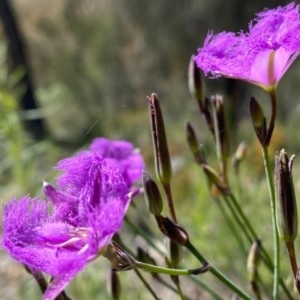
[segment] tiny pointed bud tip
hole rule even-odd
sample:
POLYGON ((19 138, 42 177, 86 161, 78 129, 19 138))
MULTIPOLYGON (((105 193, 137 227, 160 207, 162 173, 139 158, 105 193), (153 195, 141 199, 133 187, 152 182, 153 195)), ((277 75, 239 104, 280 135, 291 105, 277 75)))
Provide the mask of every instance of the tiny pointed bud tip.
POLYGON ((43 181, 43 188, 45 188, 51 184, 45 181, 43 181))

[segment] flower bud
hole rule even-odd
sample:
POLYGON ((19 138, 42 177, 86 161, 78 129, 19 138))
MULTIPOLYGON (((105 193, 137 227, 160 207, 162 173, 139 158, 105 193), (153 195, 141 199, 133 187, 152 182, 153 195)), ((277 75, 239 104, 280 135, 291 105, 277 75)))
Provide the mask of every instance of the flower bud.
POLYGON ((148 174, 149 173, 144 172, 143 175, 143 181, 144 193, 147 207, 150 212, 151 213, 155 216, 160 215, 162 211, 163 207, 163 202, 158 187, 155 182, 148 174))
POLYGON ((217 155, 219 160, 221 164, 222 165, 225 160, 227 160, 230 155, 230 141, 227 127, 226 120, 224 104, 223 97, 220 95, 216 95, 211 98, 211 101, 213 116, 215 135, 217 155))
POLYGON ((111 263, 112 267, 112 270, 117 271, 124 271, 131 270, 135 268, 135 260, 124 250, 117 244, 115 242, 111 242, 107 247, 103 253, 103 256, 108 259, 111 263))
POLYGON ((201 111, 207 125, 213 136, 215 136, 215 131, 213 118, 211 108, 211 101, 206 96, 203 102, 201 111))
POLYGON ((260 254, 261 244, 260 240, 256 240, 252 245, 249 252, 247 262, 247 268, 249 276, 250 282, 256 282, 258 278, 257 279, 258 273, 258 268, 260 260, 260 254))
POLYGON ((184 229, 180 226, 169 219, 169 218, 161 216, 157 216, 156 218, 159 228, 163 234, 164 234, 168 237, 173 241, 180 245, 184 246, 188 244, 189 242, 189 238, 188 234, 185 229, 184 229))
POLYGON ((222 179, 214 169, 210 166, 206 164, 205 164, 203 165, 202 166, 203 170, 207 178, 210 188, 211 188, 214 186, 222 193, 226 195, 230 193, 230 190, 228 186, 223 183, 222 179))
POLYGON ((298 221, 296 200, 293 181, 292 176, 292 167, 294 158, 293 154, 290 159, 289 159, 284 149, 282 149, 279 154, 275 155, 275 185, 277 200, 277 217, 276 219, 279 236, 283 239, 285 243, 289 243, 294 241, 297 235, 298 225, 298 221))
POLYGON ((267 146, 268 144, 266 121, 263 111, 261 107, 254 97, 251 97, 250 102, 250 111, 252 119, 252 123, 258 139, 259 139, 261 145, 263 146, 267 146))
POLYGON ((172 175, 172 170, 170 157, 168 149, 167 140, 162 113, 161 110, 158 99, 156 94, 153 94, 148 98, 149 104, 150 120, 152 137, 154 149, 155 165, 157 178, 163 183, 169 183, 171 179, 172 175))
POLYGON ((256 240, 252 245, 249 252, 247 262, 247 267, 249 278, 250 284, 253 291, 257 296, 257 299, 261 299, 260 294, 260 292, 258 284, 258 268, 260 260, 260 254, 261 244, 260 240, 256 240))
POLYGON ((60 194, 53 185, 44 181, 43 184, 43 191, 45 195, 50 202, 54 203, 58 200, 56 199, 60 199, 59 196, 60 194))
POLYGON ((299 294, 300 294, 300 269, 298 269, 296 274, 295 283, 297 289, 299 294))
POLYGON ((200 70, 196 65, 195 61, 194 60, 194 56, 192 56, 190 60, 188 71, 188 85, 191 96, 197 100, 201 110, 201 103, 204 93, 204 84, 202 74, 200 70))
POLYGON ((187 122, 186 127, 186 136, 188 145, 196 161, 199 165, 204 164, 206 163, 206 159, 205 154, 201 147, 198 144, 197 138, 195 132, 193 128, 190 124, 191 123, 187 122))

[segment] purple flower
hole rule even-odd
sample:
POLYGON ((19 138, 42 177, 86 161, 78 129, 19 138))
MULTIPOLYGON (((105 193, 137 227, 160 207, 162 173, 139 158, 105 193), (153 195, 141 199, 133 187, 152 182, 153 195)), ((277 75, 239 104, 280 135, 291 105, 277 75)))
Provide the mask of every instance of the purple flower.
POLYGON ((197 65, 206 75, 210 74, 214 79, 221 76, 244 80, 259 86, 269 91, 275 89, 280 79, 300 53, 300 34, 299 5, 292 3, 285 6, 263 11, 257 14, 257 18, 249 26, 249 32, 245 33, 241 32, 236 34, 231 32, 222 32, 214 36, 211 31, 206 38, 203 47, 198 49, 198 53, 194 58, 197 65))
POLYGON ((125 179, 129 185, 140 179, 142 175, 142 171, 145 167, 143 159, 138 149, 135 149, 132 144, 127 141, 121 140, 111 140, 104 138, 97 138, 93 140, 90 146, 91 151, 98 153, 107 158, 111 158, 117 161, 118 165, 122 172, 125 179))
POLYGON ((115 233, 121 228, 124 216, 130 201, 130 189, 123 176, 123 170, 119 169, 117 161, 104 157, 97 153, 83 153, 75 157, 59 161, 58 168, 64 172, 58 180, 59 190, 48 184, 43 185, 47 201, 26 196, 19 199, 14 199, 4 206, 3 215, 3 228, 2 247, 16 260, 26 265, 33 270, 38 270, 48 274, 54 278, 43 296, 43 300, 53 300, 86 264, 101 255, 115 233))

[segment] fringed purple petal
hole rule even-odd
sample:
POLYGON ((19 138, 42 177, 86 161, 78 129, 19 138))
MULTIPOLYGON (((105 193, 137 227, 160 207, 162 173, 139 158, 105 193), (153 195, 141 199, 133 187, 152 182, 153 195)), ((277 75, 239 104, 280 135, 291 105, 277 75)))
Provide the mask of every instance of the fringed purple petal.
MULTIPOLYGON (((79 197, 80 201, 79 208, 79 216, 82 221, 80 223, 87 222, 91 226, 103 232, 108 227, 110 227, 109 223, 105 224, 105 225, 101 223, 102 218, 101 216, 106 214, 106 209, 111 203, 118 202, 118 207, 115 207, 122 210, 122 219, 124 215, 124 209, 127 205, 128 199, 129 189, 120 171, 119 171, 115 160, 111 159, 104 159, 98 167, 92 167, 87 177, 86 185, 79 197), (95 225, 98 221, 102 224, 95 225)), ((119 215, 118 213, 112 210, 108 213, 118 219, 119 215)), ((112 232, 117 232, 114 228, 112 232)))
POLYGON ((119 160, 126 159, 132 153, 134 149, 132 144, 127 141, 120 140, 116 140, 114 141, 104 138, 97 138, 92 141, 90 148, 92 152, 96 152, 98 153, 104 157, 109 158, 116 158, 114 159, 119 160))
POLYGON ((49 208, 46 202, 42 200, 36 198, 32 199, 27 196, 20 199, 14 199, 6 204, 3 208, 3 231, 2 244, 5 248, 7 242, 12 242, 20 245, 21 246, 28 241, 34 240, 34 229, 42 223, 47 222, 48 218, 48 210, 49 208))
POLYGON ((103 159, 100 155, 96 156, 89 152, 80 152, 77 156, 69 158, 64 159, 58 162, 55 168, 63 172, 64 173, 57 178, 57 183, 60 188, 66 192, 76 196, 81 193, 82 189, 85 187, 90 170, 92 165, 95 166, 100 164, 103 159))
POLYGON ((129 186, 130 186, 135 182, 141 179, 143 170, 145 169, 145 166, 144 161, 142 157, 138 151, 135 151, 125 160, 120 161, 120 168, 122 171, 125 179, 128 185, 129 186))
POLYGON ((77 272, 75 273, 70 273, 55 277, 50 284, 44 294, 42 298, 42 300, 55 300, 55 299, 64 289, 76 274, 77 272))
POLYGON ((96 138, 91 144, 90 148, 92 152, 97 153, 101 155, 105 158, 110 158, 115 159, 118 163, 118 167, 121 171, 129 187, 135 182, 140 179, 142 175, 142 171, 145 167, 143 159, 138 150, 134 148, 132 144, 126 141, 122 140, 117 140, 113 141, 105 138, 96 138))
POLYGON ((66 193, 58 190, 50 184, 44 182, 43 190, 46 197, 53 205, 52 219, 57 220, 63 221, 75 226, 78 224, 78 203, 79 205, 78 197, 73 196, 66 193))
POLYGON ((249 33, 239 33, 223 32, 214 36, 209 32, 202 48, 198 49, 198 53, 194 58, 197 65, 206 75, 210 75, 214 78, 221 76, 248 81, 267 89, 274 88, 282 77, 290 65, 300 53, 300 34, 299 5, 291 3, 286 6, 264 11, 258 14, 256 19, 249 26, 249 33), (269 73, 271 68, 274 73, 269 73))
POLYGON ((18 200, 13 200, 4 206, 2 247, 14 258, 18 261, 30 267, 47 273, 54 276, 79 270, 92 258, 97 254, 98 248, 85 235, 81 234, 75 226, 75 228, 63 223, 51 222, 51 216, 48 216, 48 207, 45 202, 38 199, 32 199, 25 197, 18 200))

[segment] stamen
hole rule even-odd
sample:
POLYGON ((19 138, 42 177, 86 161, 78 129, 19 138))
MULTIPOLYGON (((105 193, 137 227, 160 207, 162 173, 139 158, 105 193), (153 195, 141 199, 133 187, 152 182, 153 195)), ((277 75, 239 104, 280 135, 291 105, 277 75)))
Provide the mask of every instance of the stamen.
MULTIPOLYGON (((50 244, 48 243, 49 246, 62 247, 70 246, 74 246, 75 243, 80 241, 84 243, 91 231, 90 229, 83 227, 71 227, 73 228, 69 228, 68 232, 71 237, 71 238, 64 242, 57 244, 50 244)), ((86 243, 83 245, 78 252, 78 254, 84 253, 89 247, 90 246, 86 243)))
MULTIPOLYGON (((72 238, 62 243, 54 245, 54 246, 59 247, 63 247, 68 246, 76 242, 81 240, 81 238, 77 237, 73 237, 75 238, 72 238)), ((51 244, 47 243, 47 245, 53 246, 53 244, 51 244)))
POLYGON ((89 244, 85 244, 78 252, 78 254, 82 254, 83 253, 89 248, 89 244))

